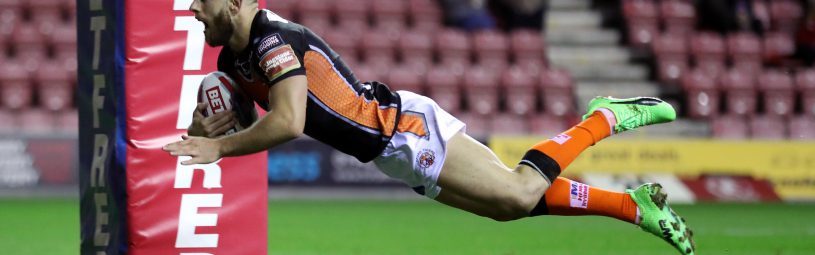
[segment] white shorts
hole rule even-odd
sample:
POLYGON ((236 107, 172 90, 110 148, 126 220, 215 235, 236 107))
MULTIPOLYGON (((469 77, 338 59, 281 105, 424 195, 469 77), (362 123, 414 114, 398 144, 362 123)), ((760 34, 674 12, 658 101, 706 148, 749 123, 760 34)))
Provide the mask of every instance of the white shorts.
POLYGON ((429 98, 407 91, 397 91, 401 98, 402 105, 400 122, 392 138, 381 155, 374 159, 374 162, 381 171, 391 177, 402 181, 414 189, 418 193, 434 199, 442 189, 436 185, 445 160, 447 143, 455 134, 465 130, 466 125, 444 110, 440 108, 438 104, 429 98))

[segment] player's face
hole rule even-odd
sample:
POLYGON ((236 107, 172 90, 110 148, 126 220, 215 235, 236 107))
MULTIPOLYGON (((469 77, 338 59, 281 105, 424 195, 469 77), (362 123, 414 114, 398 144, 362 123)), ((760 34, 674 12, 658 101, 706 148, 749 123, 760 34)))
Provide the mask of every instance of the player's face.
POLYGON ((207 44, 213 47, 227 45, 233 34, 234 29, 228 11, 229 0, 193 0, 189 10, 195 14, 195 18, 204 24, 205 28, 204 33, 207 44))

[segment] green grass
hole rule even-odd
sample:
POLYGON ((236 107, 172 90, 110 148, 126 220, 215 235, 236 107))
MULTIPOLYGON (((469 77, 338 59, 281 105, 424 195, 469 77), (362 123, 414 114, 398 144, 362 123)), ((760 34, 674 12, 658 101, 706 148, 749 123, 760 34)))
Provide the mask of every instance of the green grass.
MULTIPOLYGON (((600 217, 540 217, 505 223, 499 223, 452 209, 430 201, 274 201, 270 203, 269 240, 271 254, 394 254, 593 254, 677 254, 667 244, 627 224, 600 217)), ((703 204, 690 206, 680 206, 675 209, 687 218, 696 235, 699 254, 813 254, 815 247, 815 204, 703 204)), ((0 249, 3 254, 78 254, 79 227, 78 202, 71 200, 0 200, 0 249)))

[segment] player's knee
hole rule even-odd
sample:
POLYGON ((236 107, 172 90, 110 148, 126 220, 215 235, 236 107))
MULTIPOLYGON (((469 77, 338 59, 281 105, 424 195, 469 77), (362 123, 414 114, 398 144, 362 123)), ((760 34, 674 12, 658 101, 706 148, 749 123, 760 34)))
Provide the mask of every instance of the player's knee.
POLYGON ((533 190, 518 190, 512 194, 503 198, 499 206, 500 210, 491 218, 497 221, 508 221, 520 219, 529 216, 529 212, 536 206, 540 199, 540 196, 533 190))

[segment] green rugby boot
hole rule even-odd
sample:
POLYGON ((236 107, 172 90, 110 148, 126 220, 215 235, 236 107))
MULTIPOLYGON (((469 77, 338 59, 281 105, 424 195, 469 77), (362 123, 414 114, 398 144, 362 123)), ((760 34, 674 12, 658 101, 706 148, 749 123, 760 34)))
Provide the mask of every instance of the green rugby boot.
POLYGON ((673 107, 669 104, 658 98, 646 97, 639 97, 623 99, 619 99, 610 97, 597 97, 589 102, 588 112, 582 118, 586 119, 594 112, 600 108, 605 108, 614 113, 617 122, 614 128, 614 132, 618 133, 629 130, 648 125, 670 122, 676 119, 676 113, 673 107))
POLYGON ((639 208, 640 219, 639 226, 643 230, 663 239, 673 246, 683 254, 688 255, 695 254, 695 244, 693 240, 693 233, 687 226, 684 219, 675 213, 666 202, 667 195, 662 189, 661 184, 648 183, 640 186, 634 190, 629 189, 625 192, 630 195, 639 208))

